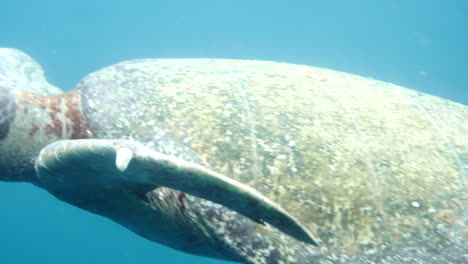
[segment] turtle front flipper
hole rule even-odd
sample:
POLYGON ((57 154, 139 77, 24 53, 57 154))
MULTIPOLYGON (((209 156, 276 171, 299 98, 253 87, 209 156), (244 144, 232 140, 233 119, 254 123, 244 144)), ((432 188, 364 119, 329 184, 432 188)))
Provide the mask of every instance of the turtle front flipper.
POLYGON ((135 141, 125 140, 86 139, 82 140, 64 140, 53 143, 45 147, 40 153, 36 163, 36 169, 39 180, 44 187, 57 197, 70 203, 76 200, 90 199, 102 190, 118 189, 139 185, 164 186, 221 204, 257 222, 266 222, 298 240, 311 244, 316 245, 314 238, 298 221, 275 203, 252 188, 207 168, 178 158, 157 152, 135 141))

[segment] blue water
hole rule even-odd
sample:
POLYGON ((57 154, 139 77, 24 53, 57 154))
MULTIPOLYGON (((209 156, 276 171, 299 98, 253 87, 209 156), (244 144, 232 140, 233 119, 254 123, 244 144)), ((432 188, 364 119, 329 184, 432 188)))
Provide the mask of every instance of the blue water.
MULTIPOLYGON (((153 0, 79 0, 0 0, 0 47, 13 47, 24 51, 36 59, 44 68, 50 82, 65 90, 73 89, 79 80, 87 74, 100 68, 122 60, 152 57, 178 58, 213 57, 273 60, 331 68, 391 82, 468 105, 468 1, 395 0, 391 1, 359 0, 326 1, 200 0, 173 1, 153 0)), ((57 200, 47 193, 28 184, 0 183, 0 264, 21 263, 70 263, 191 263, 220 264, 225 262, 192 256, 169 249, 139 237, 109 220, 78 209, 57 200)))

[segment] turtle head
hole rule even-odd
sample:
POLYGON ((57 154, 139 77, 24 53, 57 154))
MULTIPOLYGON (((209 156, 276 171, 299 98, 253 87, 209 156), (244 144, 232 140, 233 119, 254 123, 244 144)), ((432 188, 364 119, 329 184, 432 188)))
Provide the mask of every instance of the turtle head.
POLYGON ((86 137, 86 126, 81 112, 80 95, 78 90, 65 94, 59 89, 49 84, 46 79, 42 68, 28 55, 16 49, 0 48, 0 181, 25 181, 37 184, 35 175, 34 162, 40 150, 45 146, 57 140, 64 138, 78 138, 86 137))

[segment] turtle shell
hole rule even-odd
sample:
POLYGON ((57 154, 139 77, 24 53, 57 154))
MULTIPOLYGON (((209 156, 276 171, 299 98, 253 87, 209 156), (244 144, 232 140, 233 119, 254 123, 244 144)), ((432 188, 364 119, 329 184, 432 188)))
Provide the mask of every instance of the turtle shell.
POLYGON ((468 235, 465 225, 468 148, 468 122, 466 106, 384 82, 336 71, 306 66, 271 62, 212 59, 162 59, 129 61, 105 68, 85 78, 80 84, 85 115, 93 132, 99 138, 127 138, 137 140, 162 153, 193 161, 251 186, 278 203, 309 229, 318 239, 323 251, 341 255, 357 255, 411 248, 432 255, 443 255, 448 258, 458 248, 466 251, 468 235))

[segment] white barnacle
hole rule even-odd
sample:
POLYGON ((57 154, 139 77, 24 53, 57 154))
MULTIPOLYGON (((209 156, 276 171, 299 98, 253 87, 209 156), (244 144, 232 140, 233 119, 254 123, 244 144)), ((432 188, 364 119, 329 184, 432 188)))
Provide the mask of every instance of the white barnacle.
POLYGON ((117 149, 116 158, 116 166, 122 173, 127 168, 133 156, 133 152, 130 148, 126 147, 120 147, 117 149))

